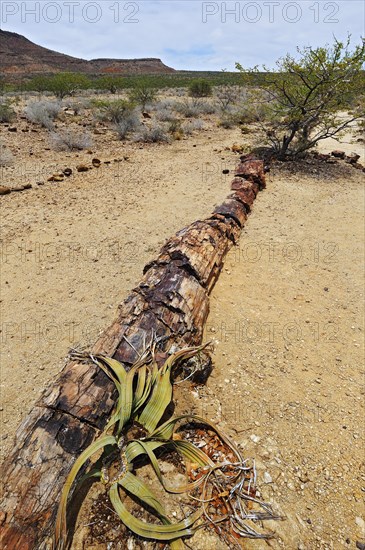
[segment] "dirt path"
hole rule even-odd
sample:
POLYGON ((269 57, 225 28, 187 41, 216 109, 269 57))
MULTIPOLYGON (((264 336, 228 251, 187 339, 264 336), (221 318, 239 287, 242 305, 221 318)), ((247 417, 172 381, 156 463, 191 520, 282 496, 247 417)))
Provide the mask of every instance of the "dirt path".
POLYGON ((247 548, 324 549, 355 548, 356 541, 364 541, 364 495, 365 487, 364 454, 364 327, 363 323, 364 207, 363 176, 350 169, 328 166, 325 174, 292 175, 284 169, 274 169, 266 190, 259 198, 237 250, 230 253, 224 270, 214 290, 206 337, 217 340, 215 356, 216 368, 207 385, 196 399, 196 409, 229 430, 242 447, 246 455, 257 458, 261 494, 287 516, 287 521, 272 525, 279 538, 267 544, 261 541, 247 543, 247 548))
MULTIPOLYGON (((273 542, 247 541, 247 549, 283 548, 291 550, 354 548, 356 540, 365 541, 363 500, 365 483, 363 455, 364 435, 363 390, 363 231, 364 211, 363 174, 345 165, 310 166, 293 176, 286 165, 272 170, 266 191, 259 196, 238 247, 231 252, 212 296, 206 338, 216 340, 215 369, 207 387, 194 391, 195 411, 219 423, 240 443, 246 455, 256 457, 261 494, 287 516, 288 520, 272 526, 278 536, 273 542)), ((231 176, 222 176, 222 168, 233 168, 237 157, 224 148, 242 140, 238 131, 211 129, 191 138, 165 146, 111 145, 101 141, 92 155, 113 162, 60 183, 47 183, 26 192, 2 197, 2 324, 1 412, 4 429, 0 445, 3 456, 10 450, 16 427, 43 389, 59 370, 69 349, 74 345, 88 346, 113 319, 116 306, 139 279, 143 266, 155 256, 161 244, 179 228, 210 213, 214 205, 227 195, 231 176)), ((32 149, 32 158, 20 159, 24 170, 4 173, 11 184, 21 178, 38 179, 40 168, 52 174, 51 165, 61 168, 90 160, 91 156, 44 152, 45 139, 24 134, 23 150, 32 149)), ((199 535, 195 548, 220 550, 220 543, 199 535)))
MULTIPOLYGON (((62 367, 64 359, 71 347, 90 345, 115 317, 116 307, 140 279, 144 265, 156 256, 163 243, 179 229, 201 217, 205 217, 228 195, 231 176, 222 174, 223 167, 234 167, 237 156, 223 148, 230 145, 240 133, 216 129, 170 145, 154 145, 143 148, 136 144, 125 146, 117 143, 111 147, 106 138, 93 153, 103 161, 111 159, 112 163, 85 173, 76 174, 60 183, 46 183, 24 192, 1 197, 2 307, 1 333, 2 353, 1 377, 3 430, 1 450, 4 456, 12 444, 12 437, 21 418, 26 414, 42 390, 62 367), (127 156, 129 160, 116 163, 113 159, 122 159, 127 156)), ((85 153, 76 154, 52 153, 42 166, 42 174, 52 174, 51 167, 64 168, 85 162, 89 164, 92 156, 85 153)), ((13 172, 4 170, 6 182, 15 183, 26 167, 22 181, 32 182, 40 176, 39 161, 27 158, 13 172)), ((40 159, 42 143, 33 148, 40 159)))

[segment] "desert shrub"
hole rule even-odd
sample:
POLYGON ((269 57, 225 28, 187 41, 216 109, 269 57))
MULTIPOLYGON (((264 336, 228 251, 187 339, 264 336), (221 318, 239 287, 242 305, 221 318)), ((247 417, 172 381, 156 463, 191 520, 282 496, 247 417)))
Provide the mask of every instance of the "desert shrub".
POLYGON ((120 99, 113 101, 106 101, 92 102, 99 107, 99 112, 97 116, 100 120, 106 122, 106 121, 111 122, 115 124, 119 124, 121 122, 134 111, 136 105, 124 99, 120 99))
POLYGON ((225 115, 221 117, 218 122, 218 126, 223 128, 226 129, 231 129, 237 126, 237 120, 235 116, 233 115, 227 114, 223 114, 225 115))
POLYGON ((142 83, 131 89, 128 95, 130 101, 137 104, 142 106, 142 110, 145 110, 147 105, 153 103, 156 99, 157 94, 157 90, 150 87, 142 83))
POLYGON ((5 93, 6 89, 6 83, 5 79, 1 76, 0 77, 0 95, 3 95, 5 93))
POLYGON ((240 95, 240 90, 236 85, 229 84, 219 86, 215 90, 215 97, 218 107, 224 112, 234 105, 239 101, 240 95))
POLYGON ((87 109, 88 102, 86 101, 81 101, 77 100, 79 101, 67 101, 65 105, 65 109, 66 108, 73 111, 75 115, 79 115, 86 107, 87 109))
POLYGON ((182 125, 180 120, 175 118, 170 120, 168 126, 168 132, 171 134, 173 134, 182 130, 182 125))
POLYGON ((66 130, 58 132, 51 132, 51 142, 55 150, 60 151, 67 151, 82 150, 88 148, 92 146, 92 141, 90 136, 91 135, 71 130, 66 130))
POLYGON ((12 152, 2 143, 0 141, 0 167, 3 167, 11 165, 13 163, 14 159, 12 152))
POLYGON ((1 103, 0 104, 0 122, 3 123, 9 123, 13 121, 16 117, 16 114, 14 110, 9 103, 10 102, 3 102, 1 103))
POLYGON ((53 92, 54 95, 60 99, 70 95, 74 95, 78 90, 88 88, 90 85, 90 81, 85 75, 81 74, 73 73, 59 73, 47 79, 46 86, 46 90, 53 92))
POLYGON ((217 112, 217 108, 215 104, 208 102, 201 102, 199 105, 199 110, 201 114, 210 115, 210 114, 214 114, 217 112))
POLYGON ((61 103, 57 101, 45 101, 32 102, 27 105, 25 111, 25 115, 28 120, 33 123, 39 124, 44 127, 48 129, 53 129, 53 122, 59 114, 61 109, 61 103))
POLYGON ((170 122, 175 121, 176 117, 173 111, 172 111, 167 108, 161 108, 163 109, 156 110, 156 119, 162 122, 170 122))
POLYGON ((194 131, 199 131, 203 129, 204 129, 205 125, 203 121, 201 120, 194 120, 192 121, 186 122, 181 126, 182 130, 185 135, 192 135, 194 131))
POLYGON ((140 142, 152 143, 155 142, 169 142, 170 138, 165 128, 159 125, 154 125, 150 127, 145 126, 137 133, 134 139, 135 141, 140 142))
POLYGON ((204 79, 196 79, 191 82, 189 86, 189 96, 197 98, 208 97, 212 95, 212 87, 210 83, 206 80, 204 79))
POLYGON ((177 88, 174 95, 176 95, 176 97, 182 97, 186 96, 187 91, 186 88, 177 88))
POLYGON ((152 110, 156 111, 164 109, 171 110, 175 110, 176 104, 177 102, 173 99, 164 99, 159 101, 154 104, 152 110))
POLYGON ((140 122, 139 117, 136 112, 130 112, 125 115, 125 117, 116 124, 115 128, 120 139, 122 140, 126 138, 130 133, 134 131, 140 126, 140 122))
POLYGON ((175 106, 176 111, 182 115, 187 118, 195 118, 200 116, 206 114, 205 107, 203 107, 201 102, 195 101, 184 101, 176 103, 176 108, 175 106))
POLYGON ((99 78, 96 82, 97 87, 101 89, 102 90, 107 90, 112 94, 116 94, 117 91, 123 88, 125 79, 121 77, 118 77, 109 75, 105 75, 105 76, 99 78))
POLYGON ((216 105, 207 101, 202 100, 197 98, 192 98, 191 100, 187 99, 181 102, 177 102, 175 105, 175 110, 187 118, 196 118, 203 115, 207 115, 216 113, 217 109, 216 105))
POLYGON ((237 106, 237 108, 230 111, 231 116, 234 116, 237 123, 242 124, 251 124, 257 122, 263 122, 269 118, 270 113, 268 104, 260 99, 256 101, 253 99, 251 102, 249 101, 244 105, 237 106))
MULTIPOLYGON (((277 61, 275 73, 266 70, 262 74, 262 86, 267 95, 270 114, 264 128, 268 140, 279 159, 302 156, 309 149, 317 145, 320 140, 339 135, 343 130, 365 114, 361 111, 350 113, 348 108, 354 98, 363 92, 363 65, 365 61, 365 42, 358 44, 352 52, 350 48, 350 35, 344 43, 335 38, 333 44, 315 48, 309 46, 298 49, 295 57, 289 54, 277 61), (340 114, 341 110, 348 113, 344 116, 340 114)), ((239 64, 235 65, 246 77, 259 74, 261 70, 257 67, 248 72, 239 64)))

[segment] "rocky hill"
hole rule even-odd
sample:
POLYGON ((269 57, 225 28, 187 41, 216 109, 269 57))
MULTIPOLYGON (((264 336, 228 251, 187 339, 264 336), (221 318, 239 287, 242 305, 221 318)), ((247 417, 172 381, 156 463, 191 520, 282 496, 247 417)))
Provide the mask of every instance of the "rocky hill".
POLYGON ((65 71, 70 72, 80 72, 88 74, 162 74, 174 72, 174 69, 167 66, 158 58, 129 59, 104 59, 86 60, 77 58, 47 49, 32 42, 23 36, 18 34, 0 29, 0 73, 9 77, 31 76, 37 74, 46 74, 65 71))

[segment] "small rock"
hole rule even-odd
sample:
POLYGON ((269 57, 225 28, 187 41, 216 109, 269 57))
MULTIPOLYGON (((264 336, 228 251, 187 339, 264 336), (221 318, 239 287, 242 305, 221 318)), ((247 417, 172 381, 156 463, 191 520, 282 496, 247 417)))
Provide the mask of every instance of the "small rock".
POLYGON ((151 119, 151 115, 149 113, 145 112, 142 113, 142 114, 145 119, 151 119))
POLYGON ((225 169, 221 172, 226 175, 227 174, 229 174, 230 170, 229 169, 225 169))
POLYGON ((13 188, 12 191, 15 192, 20 192, 24 190, 31 189, 32 187, 33 186, 29 183, 13 188))
POLYGON ((258 443, 259 442, 261 438, 258 436, 254 434, 253 433, 250 437, 250 438, 254 443, 258 443))
POLYGON ((10 193, 11 191, 9 187, 4 186, 0 186, 0 195, 5 195, 10 193))
POLYGON ((99 168, 101 164, 101 161, 99 159, 95 158, 93 158, 92 161, 92 165, 95 167, 99 168))
POLYGON ((344 161, 350 164, 356 164, 358 160, 360 157, 360 155, 356 153, 351 153, 351 154, 346 156, 344 161))
POLYGON ((340 150, 335 150, 333 151, 332 151, 331 155, 337 158, 345 159, 343 158, 345 158, 345 152, 340 150))
POLYGON ((265 472, 263 476, 263 482, 267 484, 273 483, 271 482, 273 481, 271 475, 267 472, 265 472))
POLYGON ((355 522, 356 524, 361 530, 364 534, 365 536, 365 522, 361 517, 357 516, 355 519, 355 522))
POLYGON ((79 164, 81 165, 77 165, 76 168, 77 172, 85 172, 89 170, 89 167, 84 164, 79 164))
POLYGON ((67 168, 63 170, 63 174, 67 177, 71 176, 72 174, 72 170, 71 168, 67 168))
POLYGON ((17 128, 15 127, 9 127, 8 130, 10 132, 17 132, 17 128))
POLYGON ((59 174, 54 174, 48 178, 47 181, 52 182, 60 182, 64 180, 64 176, 59 174))
POLYGON ((356 548, 359 550, 365 550, 365 543, 363 543, 359 541, 357 541, 356 544, 356 548))

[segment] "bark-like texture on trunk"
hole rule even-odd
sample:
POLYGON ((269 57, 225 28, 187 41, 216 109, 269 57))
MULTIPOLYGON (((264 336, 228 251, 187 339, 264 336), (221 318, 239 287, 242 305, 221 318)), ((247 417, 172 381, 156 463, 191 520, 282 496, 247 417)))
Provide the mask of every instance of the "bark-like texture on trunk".
MULTIPOLYGON (((145 267, 143 279, 119 307, 117 318, 93 346, 92 353, 112 356, 130 366, 136 359, 136 351, 141 352, 154 334, 160 341, 161 352, 166 352, 174 345, 182 347, 200 344, 209 309, 209 295, 220 273, 226 253, 237 240, 258 190, 265 186, 263 162, 250 159, 241 163, 232 184, 233 193, 205 221, 198 221, 180 231, 166 243, 157 259, 145 267)), ((114 406, 114 386, 103 372, 94 365, 70 361, 50 387, 42 396, 18 429, 14 449, 2 467, 2 499, 0 516, 1 546, 3 550, 43 550, 51 548, 54 522, 61 490, 73 462, 104 426, 114 406)))

